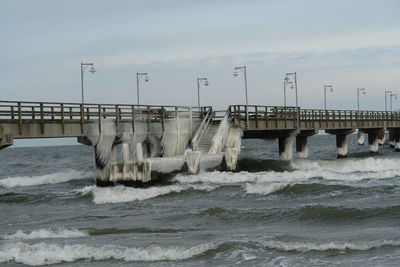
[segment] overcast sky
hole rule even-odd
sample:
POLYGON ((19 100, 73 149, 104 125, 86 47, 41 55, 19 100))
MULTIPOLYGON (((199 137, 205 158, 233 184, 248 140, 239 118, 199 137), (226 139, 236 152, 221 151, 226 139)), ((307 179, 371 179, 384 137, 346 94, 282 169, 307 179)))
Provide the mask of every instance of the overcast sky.
MULTIPOLYGON (((356 87, 365 87, 368 93, 361 98, 361 108, 384 110, 384 90, 400 91, 400 1, 396 0, 248 0, 196 0, 158 0, 135 1, 71 0, 0 0, 0 78, 1 100, 80 102, 80 62, 94 62, 98 71, 94 74, 86 73, 85 78, 86 102, 115 103, 136 103, 136 72, 148 72, 152 79, 147 83, 141 83, 141 104, 168 104, 197 105, 196 77, 208 77, 210 86, 201 88, 201 104, 223 108, 231 104, 245 103, 243 76, 233 77, 232 72, 235 66, 247 65, 250 104, 273 105, 283 104, 283 79, 286 72, 297 72, 300 106, 310 108, 323 108, 323 84, 333 84, 335 91, 328 94, 328 108, 356 109, 356 87)), ((294 105, 294 92, 289 89, 287 97, 290 105, 294 105)), ((394 108, 400 108, 400 100, 395 100, 394 108)))

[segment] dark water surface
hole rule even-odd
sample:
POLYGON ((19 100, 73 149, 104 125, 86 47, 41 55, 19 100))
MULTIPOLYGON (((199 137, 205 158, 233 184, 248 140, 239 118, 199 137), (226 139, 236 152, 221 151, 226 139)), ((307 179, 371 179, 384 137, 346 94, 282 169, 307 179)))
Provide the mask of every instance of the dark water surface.
POLYGON ((243 140, 239 173, 205 172, 195 176, 177 175, 170 185, 141 189, 121 187, 101 188, 94 186, 94 158, 92 148, 83 146, 11 148, 0 151, 0 264, 5 266, 55 264, 66 266, 228 266, 236 265, 245 266, 400 266, 400 156, 387 147, 382 147, 377 155, 368 154, 368 146, 357 146, 354 134, 349 137, 349 159, 336 160, 335 137, 321 135, 310 138, 310 160, 279 161, 276 141, 243 140))

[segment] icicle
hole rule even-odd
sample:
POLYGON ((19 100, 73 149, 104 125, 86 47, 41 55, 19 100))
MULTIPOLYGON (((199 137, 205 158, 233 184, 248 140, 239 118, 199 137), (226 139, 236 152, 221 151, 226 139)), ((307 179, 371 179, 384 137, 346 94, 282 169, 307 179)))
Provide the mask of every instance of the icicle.
POLYGON ((226 114, 224 118, 220 123, 220 124, 216 133, 212 139, 211 144, 211 146, 208 153, 211 154, 216 154, 222 152, 223 149, 225 145, 226 140, 228 136, 229 126, 230 126, 228 120, 228 114, 226 114))

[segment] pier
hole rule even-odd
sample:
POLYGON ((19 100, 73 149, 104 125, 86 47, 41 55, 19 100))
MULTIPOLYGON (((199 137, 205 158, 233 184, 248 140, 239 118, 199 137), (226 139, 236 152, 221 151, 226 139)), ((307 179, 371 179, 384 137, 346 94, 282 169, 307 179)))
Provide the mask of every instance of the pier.
POLYGON ((155 182, 161 174, 183 172, 193 174, 202 169, 222 168, 235 171, 242 138, 278 139, 280 159, 289 160, 293 158, 292 143, 296 142, 296 155, 300 158, 308 158, 308 138, 322 130, 336 136, 337 154, 339 158, 348 156, 347 135, 358 131, 358 143, 363 145, 366 134, 370 152, 377 152, 380 145, 385 142, 387 131, 390 145, 400 152, 400 112, 340 110, 303 109, 296 107, 245 105, 231 105, 225 110, 215 110, 211 107, 166 106, 110 104, 0 101, 0 149, 13 145, 13 139, 76 137, 78 142, 87 145, 93 146, 95 151, 97 185, 106 185, 120 183, 138 185, 155 182))

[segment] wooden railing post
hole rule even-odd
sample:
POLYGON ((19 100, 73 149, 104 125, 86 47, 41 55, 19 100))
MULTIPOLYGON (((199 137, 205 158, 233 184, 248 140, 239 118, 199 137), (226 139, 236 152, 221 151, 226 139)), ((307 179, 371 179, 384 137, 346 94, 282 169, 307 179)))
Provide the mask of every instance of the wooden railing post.
POLYGON ((135 109, 134 105, 131 105, 131 118, 132 116, 131 120, 132 128, 132 133, 136 132, 135 131, 135 109))
POLYGON ((148 132, 150 132, 150 106, 147 106, 147 124, 148 132))
POLYGON ((258 128, 258 110, 257 106, 255 106, 255 110, 256 122, 256 128, 258 128))
POLYGON ((268 108, 269 107, 265 106, 265 119, 266 127, 268 130, 268 108))
POLYGON ((161 117, 162 131, 163 133, 165 129, 164 121, 165 111, 165 110, 163 106, 161 108, 161 115, 160 113, 161 117))
POLYGON ((43 103, 40 103, 40 112, 41 128, 41 133, 43 136, 44 132, 44 114, 43 107, 43 103))
POLYGON ((116 124, 117 130, 119 127, 119 118, 120 120, 119 113, 119 107, 117 104, 115 107, 116 124))
POLYGON ((100 103, 98 106, 98 126, 99 132, 101 135, 102 129, 102 109, 100 103))
POLYGON ((65 130, 64 117, 64 104, 62 103, 60 104, 61 120, 62 134, 65 134, 65 130))
POLYGON ((21 102, 18 102, 18 117, 19 133, 21 136, 22 132, 22 113, 21 102))
POLYGON ((83 127, 84 129, 84 108, 83 104, 80 104, 80 119, 81 129, 81 133, 82 135, 84 131, 83 127))

